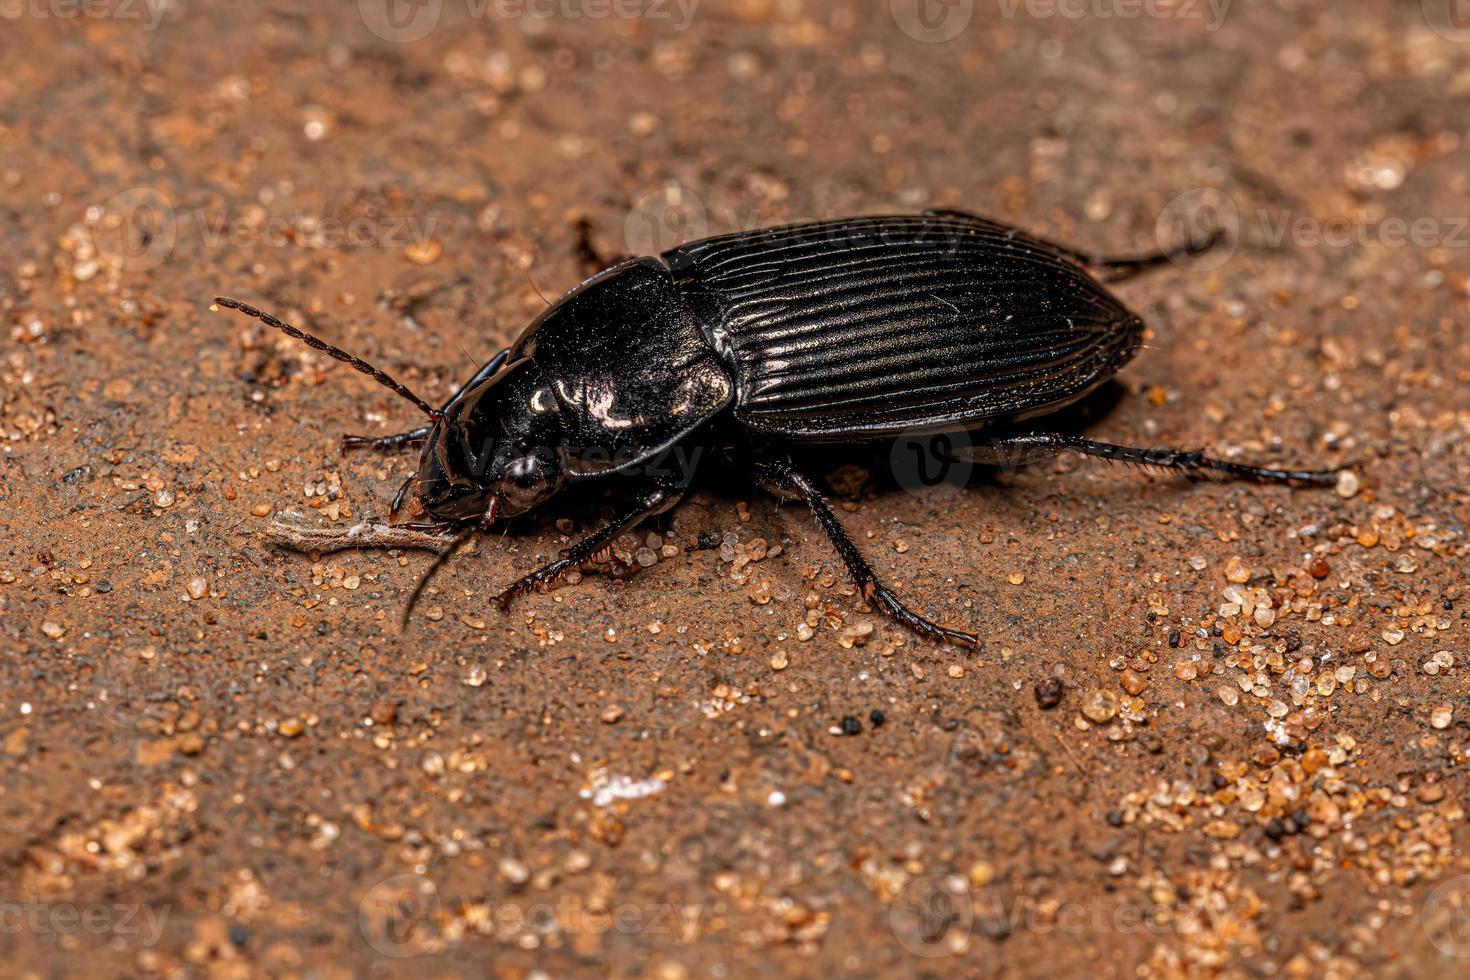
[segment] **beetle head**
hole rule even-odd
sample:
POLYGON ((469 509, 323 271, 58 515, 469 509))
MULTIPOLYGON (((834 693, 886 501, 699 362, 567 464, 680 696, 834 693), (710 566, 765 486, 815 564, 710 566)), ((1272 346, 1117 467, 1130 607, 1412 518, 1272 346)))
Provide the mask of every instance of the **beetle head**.
POLYGON ((523 357, 456 397, 442 420, 433 427, 411 485, 424 512, 433 520, 453 522, 480 519, 485 525, 532 510, 559 491, 564 480, 561 424, 556 404, 533 361, 523 357))

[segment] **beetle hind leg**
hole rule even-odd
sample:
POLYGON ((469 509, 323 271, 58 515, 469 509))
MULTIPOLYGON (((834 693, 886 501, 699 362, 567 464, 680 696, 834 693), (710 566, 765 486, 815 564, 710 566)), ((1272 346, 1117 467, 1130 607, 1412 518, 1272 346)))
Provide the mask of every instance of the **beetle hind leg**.
POLYGON ((913 611, 879 580, 814 483, 788 460, 761 462, 758 472, 762 483, 782 497, 789 495, 803 500, 831 542, 867 602, 912 632, 938 642, 947 642, 979 649, 983 644, 975 634, 942 626, 913 611))
POLYGON ((1268 484, 1281 484, 1293 486, 1332 486, 1337 482, 1339 474, 1350 466, 1321 470, 1306 470, 1257 466, 1209 457, 1200 452, 1170 449, 1144 449, 1097 441, 1077 436, 1053 433, 1038 433, 996 439, 975 449, 974 456, 979 461, 994 463, 1008 468, 1069 452, 1147 468, 1182 472, 1193 480, 1214 477, 1268 484))
POLYGON ((1143 272, 1180 258, 1196 256, 1207 252, 1226 238, 1226 232, 1222 229, 1217 229, 1205 235, 1168 248, 1135 256, 1115 257, 1104 257, 1057 246, 1080 263, 1102 274, 1099 278, 1106 283, 1115 283, 1130 279, 1143 272))

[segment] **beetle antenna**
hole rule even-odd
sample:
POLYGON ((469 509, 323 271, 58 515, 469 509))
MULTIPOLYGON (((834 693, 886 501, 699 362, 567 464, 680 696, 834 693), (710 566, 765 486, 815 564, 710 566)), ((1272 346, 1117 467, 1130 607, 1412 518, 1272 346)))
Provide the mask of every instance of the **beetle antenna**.
POLYGON ((377 367, 272 315, 240 301, 225 297, 215 297, 214 308, 223 307, 236 310, 305 343, 312 348, 326 353, 335 359, 345 363, 415 404, 435 423, 445 418, 440 410, 434 408, 404 385, 377 367))
POLYGON ((533 280, 528 273, 527 280, 538 296, 547 307, 551 307, 551 303, 533 280))
POLYGON ((464 542, 477 533, 484 530, 485 524, 477 523, 469 526, 455 536, 447 547, 435 557, 434 561, 429 565, 420 577, 404 609, 399 628, 406 627, 412 612, 422 594, 438 571, 457 553, 464 542))

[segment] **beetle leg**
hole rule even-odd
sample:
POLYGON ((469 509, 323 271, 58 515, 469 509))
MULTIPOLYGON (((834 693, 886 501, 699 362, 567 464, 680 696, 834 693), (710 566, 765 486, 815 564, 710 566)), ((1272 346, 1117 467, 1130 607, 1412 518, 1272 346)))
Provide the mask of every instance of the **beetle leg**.
POLYGON ((383 436, 346 435, 341 438, 341 452, 346 452, 354 449, 367 448, 382 451, 392 451, 423 444, 427 439, 432 427, 425 426, 405 432, 383 436))
POLYGON ((1080 251, 1051 242, 1046 242, 1090 269, 1103 273, 1098 278, 1109 284, 1124 281, 1150 269, 1182 257, 1191 257, 1206 252, 1225 239, 1227 233, 1222 229, 1216 229, 1206 235, 1156 252, 1124 257, 1103 257, 1080 251))
POLYGON ((1269 484, 1283 484, 1295 486, 1332 486, 1346 466, 1327 470, 1299 470, 1256 466, 1208 457, 1200 452, 1169 449, 1143 449, 1102 442, 1071 435, 1052 433, 1038 433, 999 438, 976 448, 975 458, 1005 466, 1013 466, 1036 461, 1065 452, 1071 452, 1139 466, 1182 471, 1191 478, 1218 477, 1269 484))
POLYGON ((620 255, 606 256, 597 249, 592 239, 593 224, 586 216, 577 219, 574 226, 577 236, 574 246, 577 257, 590 272, 594 274, 612 267, 625 260, 627 256, 620 255))
MULTIPOLYGON (((1079 264, 1107 274, 1099 277, 1104 283, 1114 283, 1126 280, 1146 270, 1181 257, 1188 257, 1204 253, 1226 238, 1225 229, 1218 228, 1205 235, 1170 248, 1135 256, 1121 257, 1098 256, 1039 236, 1030 236, 1035 240, 1070 258, 1079 264)), ((989 220, 959 208, 929 209, 926 214, 936 216, 952 216, 980 221, 989 220)))
POLYGON ((866 602, 874 606, 909 630, 932 640, 980 648, 982 643, 974 634, 941 626, 911 610, 892 591, 882 584, 825 500, 817 486, 789 460, 760 463, 762 479, 774 489, 788 489, 805 502, 845 565, 866 602))
POLYGON ((504 610, 508 610, 511 602, 518 596, 533 589, 540 590, 571 570, 593 558, 619 536, 635 527, 645 519, 672 508, 682 497, 682 489, 671 485, 657 484, 641 493, 631 506, 605 527, 564 550, 560 558, 525 576, 495 597, 494 601, 504 610))

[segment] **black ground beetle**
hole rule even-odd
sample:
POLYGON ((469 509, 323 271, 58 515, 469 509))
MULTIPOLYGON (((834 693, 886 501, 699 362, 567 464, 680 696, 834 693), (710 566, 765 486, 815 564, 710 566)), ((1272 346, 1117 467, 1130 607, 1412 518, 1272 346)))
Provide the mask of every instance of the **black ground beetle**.
MULTIPOLYGON (((439 410, 378 369, 241 301, 216 299, 368 374, 421 408, 431 424, 396 436, 346 438, 343 446, 424 447, 420 463, 392 504, 395 517, 407 506, 418 526, 460 531, 460 538, 541 506, 569 484, 597 479, 632 491, 617 519, 497 596, 499 605, 586 562, 639 522, 676 504, 685 488, 648 463, 678 444, 709 443, 741 454, 760 483, 777 494, 805 501, 867 600, 918 635, 978 646, 976 635, 936 624, 906 607, 877 577, 796 458, 816 444, 872 442, 902 434, 967 431, 975 462, 1027 462, 1067 451, 1188 473, 1303 485, 1331 484, 1339 471, 1300 471, 1251 466, 1184 451, 1139 449, 1104 443, 1027 424, 1079 400, 1119 370, 1138 351, 1145 325, 1102 286, 1178 255, 1200 251, 1215 241, 1187 243, 1176 250, 1124 259, 1097 258, 970 214, 949 211, 799 224, 700 240, 653 257, 627 259, 581 283, 554 303, 439 410)), ((420 580, 419 590, 451 551, 452 545, 420 580)))

